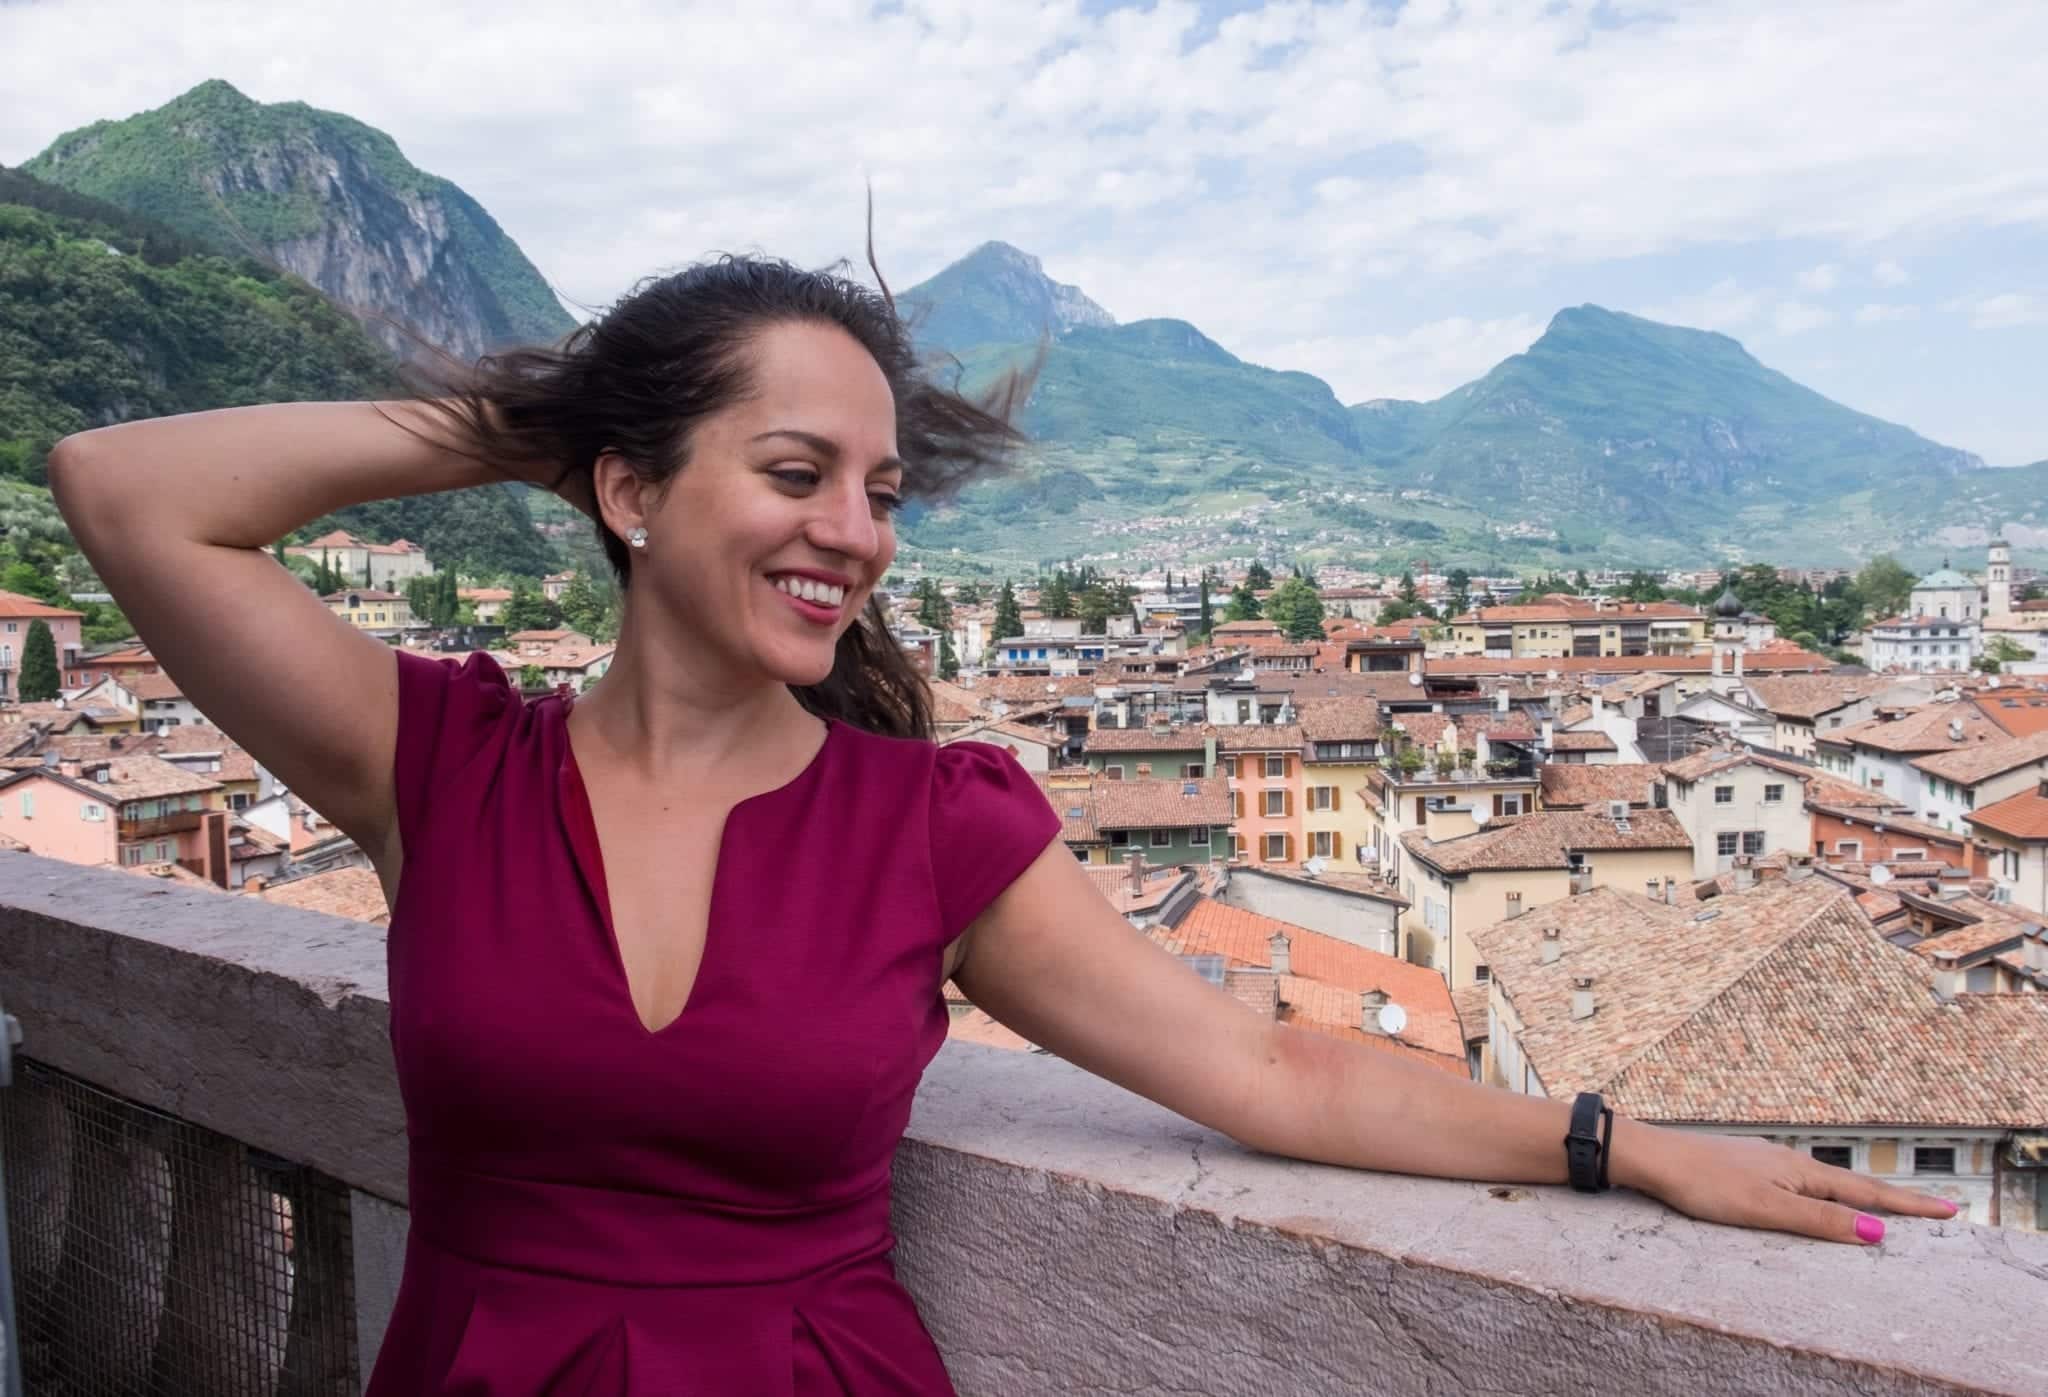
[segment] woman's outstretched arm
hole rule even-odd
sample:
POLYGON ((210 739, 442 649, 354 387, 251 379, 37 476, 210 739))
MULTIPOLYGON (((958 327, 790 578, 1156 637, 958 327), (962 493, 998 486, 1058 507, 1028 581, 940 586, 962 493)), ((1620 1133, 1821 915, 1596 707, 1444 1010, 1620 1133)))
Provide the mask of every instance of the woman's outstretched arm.
MULTIPOLYGON (((1387 1052, 1262 1019, 1148 940, 1110 907, 1063 845, 1055 841, 973 925, 956 981, 975 1003, 1012 1029, 1066 1059, 1262 1151, 1325 1163, 1418 1175, 1503 1182, 1564 1183, 1570 1103, 1481 1086, 1387 1052)), ((1945 1201, 1829 1166, 1767 1142, 1658 1128, 1616 1116, 1608 1155, 1610 1182, 1652 1195, 1696 1218, 1849 1242, 1876 1240, 1858 1227, 1858 1211, 1876 1208, 1938 1219, 1954 1215, 1945 1201)))
POLYGON ((48 460, 52 493, 81 549, 155 658, 206 716, 360 844, 390 877, 396 845, 392 774, 397 708, 395 662, 388 646, 341 620, 264 549, 284 535, 335 509, 372 500, 463 488, 504 478, 448 445, 449 431, 438 416, 417 404, 360 402, 246 407, 134 422, 78 434, 60 441, 48 460))

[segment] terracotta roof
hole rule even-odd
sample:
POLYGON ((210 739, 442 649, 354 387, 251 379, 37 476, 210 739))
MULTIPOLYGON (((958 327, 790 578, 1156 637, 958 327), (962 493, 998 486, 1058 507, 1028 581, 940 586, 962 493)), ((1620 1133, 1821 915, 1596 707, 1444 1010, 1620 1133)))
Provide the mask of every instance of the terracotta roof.
POLYGON ((1993 904, 1979 898, 1970 897, 1945 905, 1944 910, 1975 918, 1966 924, 1927 938, 1909 947, 1914 953, 1930 959, 1938 954, 1952 953, 1968 963, 2005 943, 2022 939, 2042 926, 2042 916, 2009 905, 1993 904), (1964 908, 1957 903, 1973 904, 1964 908))
POLYGON ((360 602, 388 602, 405 600, 403 594, 389 591, 364 587, 341 590, 324 595, 321 600, 330 603, 341 602, 351 597, 357 598, 360 602))
POLYGON ((121 684, 140 701, 175 701, 184 697, 181 687, 168 675, 160 671, 129 675, 119 680, 121 684))
POLYGON ((1444 714, 1435 712, 1399 713, 1388 715, 1386 726, 1390 729, 1398 728, 1415 745, 1427 748, 1438 746, 1445 733, 1452 725, 1452 720, 1444 714))
POLYGON ((1376 740, 1382 731, 1380 703, 1372 697, 1300 697, 1296 704, 1297 721, 1306 741, 1314 743, 1362 742, 1376 740))
POLYGON ((1357 1025, 1362 1017, 1359 993, 1379 989, 1408 1013, 1409 1022, 1401 1038, 1424 1051, 1456 1057, 1465 1076, 1462 1034, 1446 983, 1438 972, 1316 932, 1201 896, 1174 927, 1149 927, 1147 935, 1176 954, 1215 954, 1242 965, 1271 967, 1271 936, 1285 933, 1289 942, 1290 975, 1282 977, 1282 1000, 1316 1010, 1309 1017, 1333 1025, 1357 1025), (1303 1005, 1304 987, 1295 987, 1296 998, 1289 999, 1289 979, 1313 983, 1342 998, 1303 1005))
POLYGON ((1096 887, 1121 914, 1152 910, 1161 906, 1180 883, 1189 876, 1176 866, 1147 867, 1143 891, 1132 888, 1130 867, 1127 862, 1103 865, 1088 865, 1084 870, 1096 887))
POLYGON ((511 599, 513 591, 505 588, 482 587, 478 588, 458 588, 458 599, 474 602, 505 602, 511 599))
POLYGON ((1892 686, 1897 681, 1877 676, 1794 675, 1749 679, 1746 684, 1763 710, 1781 718, 1811 720, 1892 686))
POLYGON ((1233 821, 1233 807, 1227 781, 1219 776, 1193 781, 1147 779, 1099 780, 1091 784, 1094 825, 1101 830, 1227 826, 1233 821), (1188 786, 1196 788, 1192 794, 1186 792, 1188 786))
POLYGON ((11 620, 42 620, 82 619, 84 613, 46 604, 34 598, 9 591, 0 590, 0 618, 11 620))
POLYGON ((2018 840, 2048 840, 2048 795, 2043 795, 2038 787, 2033 791, 2020 793, 1964 816, 1966 822, 2018 840))
POLYGON ((1651 787, 1660 777, 1660 767, 1646 763, 1574 764, 1548 763, 1539 770, 1543 806, 1548 809, 1604 809, 1605 801, 1626 800, 1632 805, 1647 807, 1651 802, 1651 787))
POLYGON ((1664 763, 1662 767, 1663 774, 1678 782, 1695 783, 1709 776, 1745 765, 1757 764, 1754 754, 1745 749, 1711 748, 1678 760, 1664 763))
POLYGON ((1246 620, 1240 621, 1224 622, 1213 627, 1212 634, 1225 637, 1242 638, 1261 635, 1277 635, 1281 632, 1278 624, 1269 620, 1246 620))
POLYGON ((1204 729, 1197 725, 1181 725, 1165 729, 1148 726, 1127 728, 1095 728, 1089 732, 1084 743, 1084 751, 1091 753, 1124 752, 1164 752, 1201 754, 1207 749, 1204 729))
POLYGON ((98 783, 88 774, 87 781, 97 789, 108 792, 111 799, 122 802, 159 798, 173 795, 202 794, 220 790, 220 780, 212 776, 193 773, 157 757, 125 754, 108 760, 109 781, 103 784, 98 783))
POLYGON ((1692 841, 1672 811, 1662 809, 1632 810, 1626 832, 1602 813, 1575 810, 1543 811, 1490 823, 1476 833, 1440 842, 1431 841, 1419 831, 1408 831, 1400 837, 1410 853, 1448 874, 1566 868, 1570 852, 1645 850, 1692 850, 1692 841))
POLYGON ((940 724, 948 724, 972 722, 985 716, 985 711, 979 695, 943 679, 929 681, 934 721, 940 724))
POLYGON ((1206 730, 1217 738, 1219 750, 1227 752, 1297 752, 1305 745, 1300 724, 1240 724, 1211 726, 1206 730))
POLYGON ((1488 1006, 1491 990, 1490 983, 1479 983, 1465 986, 1452 992, 1452 997, 1464 1039, 1468 1044, 1489 1038, 1488 1006))
MULTIPOLYGON (((1493 658, 1481 656, 1451 656, 1426 659, 1425 674, 1433 675, 1544 674, 1554 670, 1563 675, 1659 672, 1675 675, 1712 673, 1712 655, 1680 656, 1584 656, 1493 658)), ((1824 656, 1791 647, 1784 649, 1749 650, 1744 655, 1745 672, 1827 672, 1835 663, 1824 656)))
POLYGON ((357 867, 344 867, 269 886, 254 894, 266 901, 380 925, 388 924, 388 911, 382 887, 374 870, 357 867))
POLYGON ((1672 907, 1611 888, 1560 901, 1470 934, 1523 1023, 1522 1048, 1552 1098, 1595 1089, 1636 1119, 1703 1123, 2037 1127, 2048 1118, 2048 1080, 2038 1070, 2048 1055, 2048 995, 1960 995, 1952 1006, 1935 1000, 1928 962, 1884 941, 1849 891, 1824 878, 1771 882, 1709 904, 1672 907), (1596 1011, 1586 1019, 1571 1019, 1572 980, 1590 975, 1596 1011), (1542 965, 1539 946, 1545 927, 1561 929, 1561 957, 1542 965))
POLYGON ((1617 744, 1606 732, 1594 731, 1579 732, 1559 731, 1552 734, 1552 750, 1562 752, 1582 751, 1587 752, 1605 752, 1618 750, 1617 744))
POLYGON ((2001 728, 2015 737, 2025 737, 2048 731, 2048 691, 2002 687, 1994 690, 1986 690, 1973 695, 1969 701, 2001 728))
POLYGON ((154 878, 188 887, 194 887, 219 892, 224 891, 209 879, 174 862, 152 862, 140 864, 105 864, 100 867, 117 868, 132 875, 154 878))
POLYGON ((1055 676, 985 675, 977 678, 971 686, 961 686, 983 704, 992 699, 1011 704, 1038 704, 1055 699, 1071 697, 1094 698, 1095 676, 1055 676))
POLYGON ((1424 690, 1412 684, 1408 671, 1356 672, 1332 667, 1322 672, 1307 672, 1276 670, 1263 672, 1257 676, 1261 692, 1290 693, 1297 705, 1313 698, 1370 698, 1385 702, 1414 701, 1424 690))
POLYGON ((1558 595, 1533 604, 1511 604, 1475 609, 1449 619, 1452 624, 1489 625, 1537 622, 1596 622, 1616 624, 1625 620, 1705 620, 1703 613, 1694 607, 1668 602, 1618 602, 1614 607, 1600 608, 1588 599, 1558 595))
POLYGON ((1590 721, 1595 716, 1591 703, 1582 703, 1564 709, 1557 717, 1557 725, 1560 730, 1575 728, 1580 724, 1590 721))
POLYGON ((2007 740, 2008 735, 1970 704, 1962 702, 1928 704, 1908 710, 1894 718, 1875 717, 1853 725, 1817 734, 1817 741, 1824 745, 1859 746, 1895 753, 1927 753, 1949 751, 1966 746, 2007 740), (1962 735, 1960 739, 1949 736, 1951 723, 1961 723, 1962 735))
POLYGON ((1972 785, 2023 767, 2048 761, 2048 730, 2033 736, 2003 740, 1915 759, 1911 764, 1927 774, 1962 785, 1972 785))

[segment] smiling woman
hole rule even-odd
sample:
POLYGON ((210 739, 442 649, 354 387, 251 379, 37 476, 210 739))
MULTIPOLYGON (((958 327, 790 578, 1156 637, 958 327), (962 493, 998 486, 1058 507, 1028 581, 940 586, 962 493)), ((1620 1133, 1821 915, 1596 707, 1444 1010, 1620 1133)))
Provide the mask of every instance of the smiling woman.
POLYGON ((891 1169, 920 1077, 947 1036, 946 981, 1034 1043, 1254 1147, 1299 1159, 1450 1177, 1642 1188, 1700 1217, 1874 1243, 1884 1224, 1858 1207, 1949 1217, 1948 1205, 1759 1142, 1715 1140, 1615 1118, 1591 1092, 1570 1103, 1517 1096, 1259 1016, 1130 927, 1063 846, 1061 819, 1011 754, 986 743, 933 744, 924 683, 895 647, 873 594, 894 553, 893 510, 993 464, 1015 440, 1004 399, 973 404, 925 381, 887 296, 782 263, 730 258, 650 282, 559 346, 487 359, 447 395, 418 403, 273 405, 131 423, 66 438, 50 456, 51 485, 76 539, 156 657, 202 711, 370 854, 388 895, 389 1025, 408 1126, 410 1228, 401 1285, 369 1386, 371 1395, 583 1393, 592 1396, 950 1393, 945 1365, 892 1265, 891 1169), (507 475, 556 488, 595 519, 627 595, 614 663, 588 692, 523 701, 488 654, 459 664, 389 647, 340 620, 264 550, 290 531, 347 503, 488 484, 507 475), (265 624, 220 627, 230 609, 265 624))

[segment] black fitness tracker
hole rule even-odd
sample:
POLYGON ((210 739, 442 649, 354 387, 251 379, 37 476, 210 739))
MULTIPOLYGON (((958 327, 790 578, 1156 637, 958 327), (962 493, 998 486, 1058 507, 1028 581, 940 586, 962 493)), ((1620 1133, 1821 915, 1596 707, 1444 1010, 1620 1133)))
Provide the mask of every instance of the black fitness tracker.
POLYGON ((1572 1109, 1569 1131, 1564 1140, 1567 1157, 1569 1183, 1573 1189, 1583 1192, 1597 1192, 1609 1189, 1607 1155, 1612 1130, 1613 1112, 1598 1093, 1582 1092, 1576 1096, 1572 1109))

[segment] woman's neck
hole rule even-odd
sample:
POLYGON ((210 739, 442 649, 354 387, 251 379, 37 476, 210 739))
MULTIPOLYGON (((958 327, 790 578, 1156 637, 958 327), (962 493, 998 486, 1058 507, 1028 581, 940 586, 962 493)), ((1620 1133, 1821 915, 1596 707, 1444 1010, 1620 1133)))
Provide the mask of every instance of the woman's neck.
POLYGON ((766 675, 738 675, 684 637, 670 633, 654 636, 629 604, 611 666, 589 692, 576 701, 578 735, 596 739, 606 754, 655 779, 686 773, 699 783, 712 773, 729 773, 735 785, 749 785, 764 767, 772 772, 793 747, 808 750, 820 721, 805 711, 788 686, 766 675))

